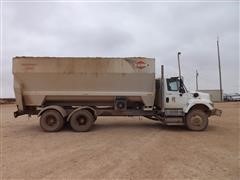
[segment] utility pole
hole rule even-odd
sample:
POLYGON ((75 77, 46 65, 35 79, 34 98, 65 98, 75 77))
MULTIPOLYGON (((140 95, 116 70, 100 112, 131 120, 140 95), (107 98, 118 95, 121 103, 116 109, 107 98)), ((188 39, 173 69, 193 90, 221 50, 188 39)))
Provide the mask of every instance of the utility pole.
POLYGON ((198 91, 198 78, 199 74, 197 70, 196 71, 196 91, 198 91))
POLYGON ((220 89, 220 92, 221 100, 222 102, 223 94, 222 85, 221 70, 220 54, 219 45, 219 39, 217 36, 217 45, 218 59, 219 74, 220 89))
POLYGON ((178 52, 177 56, 178 58, 178 62, 179 74, 179 78, 181 81, 181 71, 180 62, 180 58, 181 52, 178 52))

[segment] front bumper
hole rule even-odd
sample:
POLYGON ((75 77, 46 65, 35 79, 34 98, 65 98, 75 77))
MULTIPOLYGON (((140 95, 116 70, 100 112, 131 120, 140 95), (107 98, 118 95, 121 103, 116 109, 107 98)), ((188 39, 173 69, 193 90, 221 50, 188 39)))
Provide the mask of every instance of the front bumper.
POLYGON ((211 115, 220 116, 222 115, 222 110, 217 109, 213 109, 211 112, 211 115))

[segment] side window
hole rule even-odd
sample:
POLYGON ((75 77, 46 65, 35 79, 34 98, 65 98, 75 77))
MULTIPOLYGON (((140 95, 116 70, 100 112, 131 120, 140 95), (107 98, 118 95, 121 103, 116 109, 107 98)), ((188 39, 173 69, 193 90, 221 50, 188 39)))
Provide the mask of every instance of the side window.
POLYGON ((167 87, 168 91, 178 91, 179 89, 179 84, 177 80, 176 79, 172 80, 173 79, 167 79, 167 87))

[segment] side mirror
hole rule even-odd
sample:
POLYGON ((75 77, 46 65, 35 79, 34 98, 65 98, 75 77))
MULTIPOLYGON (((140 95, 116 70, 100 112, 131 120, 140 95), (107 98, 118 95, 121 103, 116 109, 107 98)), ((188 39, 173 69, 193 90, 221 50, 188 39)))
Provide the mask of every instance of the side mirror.
POLYGON ((181 93, 185 93, 185 91, 183 87, 184 86, 180 86, 179 91, 181 93))
POLYGON ((180 80, 180 84, 179 91, 181 93, 185 93, 185 90, 183 86, 183 82, 181 78, 180 80))
POLYGON ((193 95, 196 99, 199 95, 198 93, 194 93, 193 95))

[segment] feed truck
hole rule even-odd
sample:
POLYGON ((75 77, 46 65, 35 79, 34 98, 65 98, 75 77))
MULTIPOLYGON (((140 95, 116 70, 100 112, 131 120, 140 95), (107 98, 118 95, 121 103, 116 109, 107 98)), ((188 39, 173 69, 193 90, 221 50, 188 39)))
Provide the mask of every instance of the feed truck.
POLYGON ((40 116, 40 125, 43 130, 49 132, 53 132, 61 130, 67 122, 74 131, 81 132, 89 131, 94 124, 98 116, 143 116, 149 119, 161 122, 166 125, 182 125, 193 131, 201 131, 206 129, 208 125, 208 117, 212 115, 221 115, 221 111, 215 108, 210 98, 209 94, 198 92, 189 92, 184 85, 181 77, 175 77, 165 78, 163 65, 161 68, 161 77, 156 79, 155 68, 155 59, 151 58, 137 57, 122 58, 98 57, 13 57, 14 88, 16 99, 17 111, 13 113, 15 117, 26 114, 40 116))

